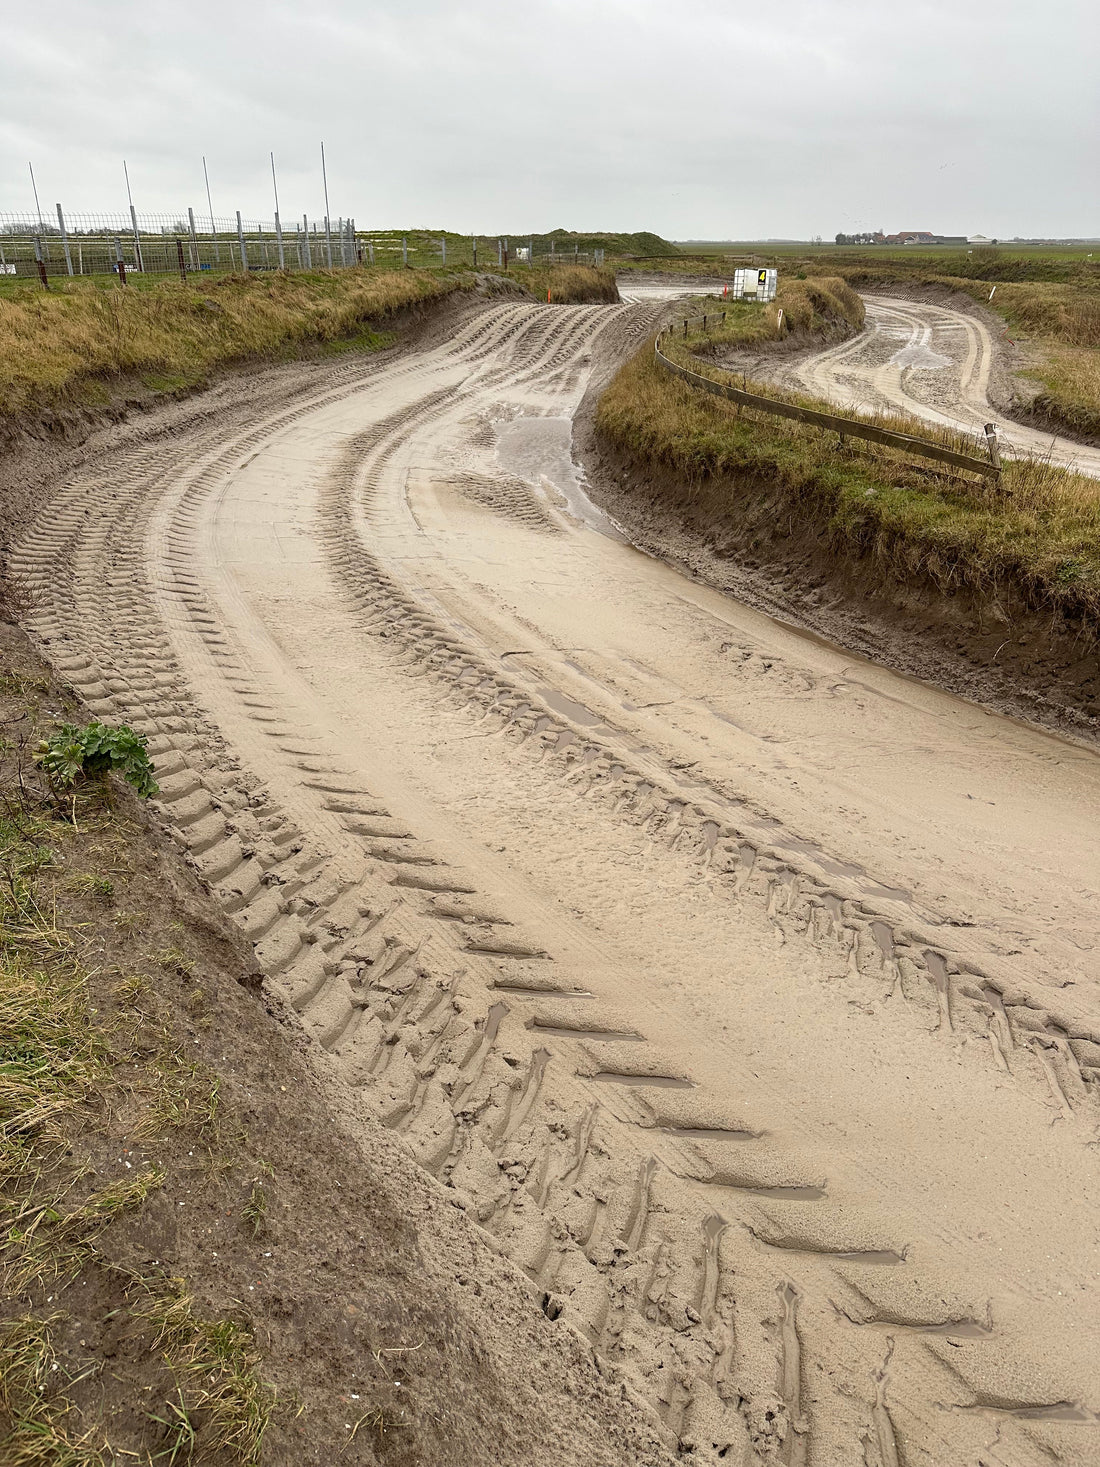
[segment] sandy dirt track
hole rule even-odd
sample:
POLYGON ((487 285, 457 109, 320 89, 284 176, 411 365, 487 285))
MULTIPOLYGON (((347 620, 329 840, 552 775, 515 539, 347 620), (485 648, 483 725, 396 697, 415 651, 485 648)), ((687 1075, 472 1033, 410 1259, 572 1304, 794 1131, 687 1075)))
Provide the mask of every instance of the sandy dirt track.
POLYGON ((544 307, 510 302, 485 306, 446 340, 382 361, 316 366, 305 385, 279 395, 277 373, 93 458, 70 479, 12 557, 39 594, 33 632, 98 714, 144 728, 154 747, 166 818, 366 1115, 384 1118, 528 1275, 557 1327, 575 1326, 698 1463, 1030 1467, 1099 1461, 1100 999, 1095 983, 1100 765, 1092 752, 984 712, 793 631, 638 554, 589 501, 570 457, 571 419, 593 369, 643 340, 655 307, 544 307))
POLYGON ((820 353, 811 353, 787 365, 777 358, 759 362, 765 376, 854 410, 900 411, 931 423, 980 433, 987 422, 995 422, 1003 452, 1033 455, 1092 476, 1100 476, 1100 450, 1014 422, 990 404, 991 384, 997 365, 993 332, 982 315, 936 303, 864 294, 866 329, 858 335, 820 353))

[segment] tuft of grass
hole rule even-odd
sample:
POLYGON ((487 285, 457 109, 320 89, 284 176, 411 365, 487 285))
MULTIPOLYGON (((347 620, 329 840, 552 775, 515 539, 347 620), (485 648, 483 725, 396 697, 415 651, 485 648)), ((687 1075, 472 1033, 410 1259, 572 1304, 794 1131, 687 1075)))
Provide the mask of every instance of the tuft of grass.
POLYGON ((258 1237, 265 1230, 268 1205, 268 1199, 266 1191, 262 1184, 257 1180, 252 1183, 250 1194, 242 1210, 242 1216, 250 1228, 253 1238, 258 1237))
POLYGON ((136 1139, 152 1138, 183 1126, 193 1127, 204 1140, 216 1141, 220 1099, 220 1079, 205 1066, 195 1061, 186 1060, 177 1054, 158 1056, 149 1068, 145 1089, 149 1097, 144 1113, 132 1129, 136 1139))
POLYGON ((114 898, 114 884, 109 878, 92 873, 76 873, 73 879, 73 888, 82 895, 94 898, 107 904, 111 903, 114 898))
POLYGON ((61 1367, 53 1347, 52 1329, 57 1317, 41 1319, 26 1314, 0 1325, 0 1439, 5 1467, 103 1467, 103 1453, 91 1443, 93 1427, 75 1438, 68 1429, 65 1421, 71 1410, 63 1389, 71 1381, 61 1367))
MULTIPOLYGON (((176 1398, 165 1417, 153 1417, 166 1429, 162 1452, 187 1442, 203 1454, 194 1460, 210 1459, 223 1450, 244 1467, 259 1463, 262 1443, 275 1401, 275 1391, 259 1377, 259 1357, 251 1330, 241 1322, 226 1318, 210 1321, 198 1316, 183 1279, 170 1279, 134 1307, 134 1318, 152 1333, 151 1348, 160 1352, 177 1385, 176 1398)), ((160 1460, 176 1460, 172 1455, 160 1460)))
POLYGON ((183 977, 189 977, 193 975, 193 963, 182 950, 174 946, 170 946, 157 952, 154 956, 154 961, 162 968, 183 977))

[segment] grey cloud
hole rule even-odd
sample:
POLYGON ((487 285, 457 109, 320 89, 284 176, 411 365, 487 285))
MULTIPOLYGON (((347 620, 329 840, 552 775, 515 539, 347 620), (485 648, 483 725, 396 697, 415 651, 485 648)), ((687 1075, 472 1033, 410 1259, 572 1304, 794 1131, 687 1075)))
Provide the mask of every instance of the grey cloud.
POLYGON ((128 158, 138 208, 165 212, 203 203, 201 154, 208 156, 218 212, 270 215, 269 148, 276 152, 285 214, 322 211, 317 142, 325 137, 333 212, 354 213, 362 226, 429 225, 485 231, 571 227, 652 228, 672 237, 797 236, 882 225, 1010 235, 1099 233, 1094 184, 1098 124, 1095 9, 1081 0, 1057 0, 1038 13, 1032 0, 931 0, 899 6, 848 0, 783 5, 654 0, 534 0, 530 3, 346 0, 274 5, 119 0, 111 6, 59 0, 45 10, 8 9, 0 70, 0 209, 29 208, 28 158, 33 160, 43 202, 75 210, 125 207, 121 159, 128 158))

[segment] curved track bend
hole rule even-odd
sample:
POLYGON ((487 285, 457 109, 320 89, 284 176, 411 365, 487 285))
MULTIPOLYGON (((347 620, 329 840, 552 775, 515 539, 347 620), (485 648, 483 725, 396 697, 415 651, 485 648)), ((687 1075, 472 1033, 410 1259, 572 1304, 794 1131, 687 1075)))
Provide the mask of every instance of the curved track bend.
POLYGON ((528 1276, 547 1313, 582 1332, 635 1400, 699 1463, 1035 1466, 1100 1459, 1097 1113, 1100 1007, 1089 963, 1100 933, 1095 842, 1100 776, 1092 754, 973 708, 791 631, 636 554, 587 501, 569 456, 570 422, 596 353, 624 353, 647 332, 652 308, 490 305, 441 346, 382 361, 319 368, 309 391, 278 397, 265 388, 234 414, 195 413, 189 426, 123 445, 74 474, 16 552, 16 566, 39 590, 34 633, 98 715, 127 720, 151 736, 166 819, 364 1114, 390 1124, 528 1276))
POLYGON ((1100 450, 1008 420, 988 400, 994 361, 994 338, 988 326, 977 316, 939 304, 865 295, 866 329, 854 338, 806 359, 782 374, 787 381, 822 398, 858 409, 902 412, 937 425, 979 433, 987 422, 995 422, 1003 450, 1018 455, 1029 454, 1085 474, 1100 476, 1100 450))

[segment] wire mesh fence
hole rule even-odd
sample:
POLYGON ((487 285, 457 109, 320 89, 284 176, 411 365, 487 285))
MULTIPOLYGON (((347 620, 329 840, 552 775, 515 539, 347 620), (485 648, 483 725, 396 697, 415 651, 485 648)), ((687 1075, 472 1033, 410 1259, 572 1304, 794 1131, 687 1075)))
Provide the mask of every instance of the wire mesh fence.
POLYGON ((559 240, 532 237, 515 243, 502 236, 438 234, 427 231, 361 231, 353 218, 247 220, 197 216, 192 209, 173 215, 86 213, 66 214, 58 204, 55 216, 0 213, 0 277, 32 278, 47 286, 53 277, 110 276, 125 284, 128 276, 193 275, 214 272, 330 270, 366 266, 378 268, 509 268, 510 264, 602 266, 604 250, 563 247, 559 240))

